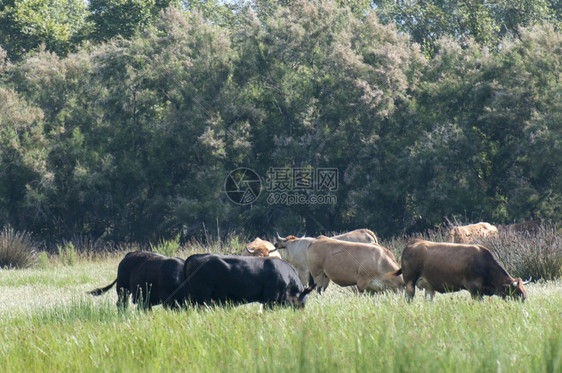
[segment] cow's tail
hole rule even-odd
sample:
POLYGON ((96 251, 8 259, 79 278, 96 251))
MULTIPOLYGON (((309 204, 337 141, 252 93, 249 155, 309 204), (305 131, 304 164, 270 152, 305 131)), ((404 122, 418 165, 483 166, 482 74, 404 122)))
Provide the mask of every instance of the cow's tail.
POLYGON ((88 294, 96 296, 98 296, 108 291, 117 281, 117 279, 112 282, 112 283, 105 287, 96 289, 92 291, 89 291, 88 294))

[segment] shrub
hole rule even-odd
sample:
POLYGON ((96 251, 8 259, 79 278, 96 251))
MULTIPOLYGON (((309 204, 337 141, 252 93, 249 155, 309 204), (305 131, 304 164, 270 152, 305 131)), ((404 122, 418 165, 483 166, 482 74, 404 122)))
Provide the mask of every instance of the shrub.
POLYGON ((541 279, 548 280, 553 280, 562 277, 562 233, 558 231, 555 225, 546 224, 540 227, 535 234, 505 231, 500 231, 497 238, 490 238, 482 241, 481 243, 492 251, 508 272, 513 276, 525 279, 531 278, 535 280, 541 279))
POLYGON ((158 253, 166 256, 171 257, 175 256, 178 249, 180 245, 180 237, 179 233, 176 237, 170 240, 166 240, 162 239, 157 245, 150 244, 150 248, 152 252, 158 253))
POLYGON ((75 265, 77 261, 78 256, 73 243, 71 242, 66 242, 62 245, 58 245, 57 247, 60 260, 63 265, 68 266, 75 265))
POLYGON ((18 232, 8 225, 0 233, 0 268, 8 267, 9 268, 25 268, 29 267, 35 263, 37 248, 30 234, 26 232, 18 232))

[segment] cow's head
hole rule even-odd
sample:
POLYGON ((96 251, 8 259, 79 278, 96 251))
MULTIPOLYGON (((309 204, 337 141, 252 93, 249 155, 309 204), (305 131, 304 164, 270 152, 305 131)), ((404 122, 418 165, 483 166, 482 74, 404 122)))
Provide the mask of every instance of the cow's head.
POLYGON ((290 295, 287 298, 287 304, 297 309, 304 309, 306 303, 306 299, 309 294, 313 291, 316 285, 315 285, 308 287, 301 292, 300 294, 290 295))
POLYGON ((267 241, 263 240, 258 237, 253 241, 249 243, 245 246, 245 250, 242 255, 249 255, 261 257, 267 257, 278 249, 274 245, 267 241))
POLYGON ((292 241, 298 239, 296 236, 292 235, 290 235, 286 237, 281 237, 277 232, 277 236, 278 242, 275 243, 275 248, 278 249, 285 249, 287 248, 287 244, 292 241))
POLYGON ((510 283, 508 284, 504 284, 503 286, 505 290, 505 296, 511 297, 518 300, 525 301, 526 297, 526 290, 524 284, 527 282, 524 282, 521 278, 517 278, 510 283))

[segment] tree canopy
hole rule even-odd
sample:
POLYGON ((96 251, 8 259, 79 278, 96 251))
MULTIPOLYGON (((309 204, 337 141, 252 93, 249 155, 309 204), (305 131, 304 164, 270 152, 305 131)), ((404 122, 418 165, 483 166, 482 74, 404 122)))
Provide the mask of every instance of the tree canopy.
POLYGON ((319 233, 365 227, 387 236, 436 227, 449 217, 505 223, 539 218, 560 221, 562 208, 562 82, 562 39, 559 29, 559 12, 551 2, 457 2, 269 1, 241 2, 145 2, 117 1, 66 2, 55 12, 67 12, 65 17, 52 15, 51 2, 2 2, 0 12, 0 56, 0 224, 31 231, 49 242, 81 235, 117 241, 153 242, 162 237, 189 237, 234 231, 249 235, 319 233), (246 204, 234 204, 225 191, 225 181, 231 170, 248 168, 260 176, 261 194, 246 204), (52 31, 38 32, 39 20, 53 16, 52 31))

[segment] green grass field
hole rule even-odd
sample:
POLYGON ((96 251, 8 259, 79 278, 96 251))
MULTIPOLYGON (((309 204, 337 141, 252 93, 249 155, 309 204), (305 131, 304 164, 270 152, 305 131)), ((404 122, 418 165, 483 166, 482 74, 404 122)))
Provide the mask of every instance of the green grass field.
POLYGON ((117 266, 122 255, 96 261, 80 261, 74 266, 51 265, 48 269, 0 270, 0 366, 4 372, 40 371, 73 372, 89 371, 144 372, 192 371, 213 372, 272 371, 463 372, 562 372, 562 281, 528 284, 528 302, 505 301, 497 297, 487 297, 482 301, 473 301, 466 291, 453 294, 437 295, 434 302, 426 301, 420 290, 411 304, 405 302, 401 293, 373 296, 355 294, 351 289, 340 288, 332 284, 324 295, 311 294, 306 310, 279 309, 261 312, 258 303, 234 308, 194 309, 171 311, 156 307, 150 312, 139 312, 133 306, 120 314, 115 305, 116 297, 114 289, 102 297, 91 297, 84 292, 109 283, 115 278, 117 266))

